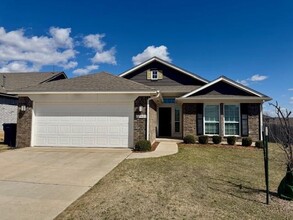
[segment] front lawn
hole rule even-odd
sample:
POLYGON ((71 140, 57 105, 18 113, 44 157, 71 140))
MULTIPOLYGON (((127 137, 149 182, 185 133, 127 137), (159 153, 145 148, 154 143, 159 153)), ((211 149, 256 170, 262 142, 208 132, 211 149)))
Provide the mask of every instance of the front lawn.
POLYGON ((125 160, 91 189, 59 215, 57 219, 174 219, 293 219, 293 202, 283 201, 276 197, 277 187, 284 174, 285 169, 282 153, 276 146, 270 144, 270 175, 271 203, 268 207, 265 203, 265 192, 263 164, 263 151, 259 149, 239 147, 216 147, 212 145, 201 146, 197 145, 181 145, 178 154, 160 158, 125 160))

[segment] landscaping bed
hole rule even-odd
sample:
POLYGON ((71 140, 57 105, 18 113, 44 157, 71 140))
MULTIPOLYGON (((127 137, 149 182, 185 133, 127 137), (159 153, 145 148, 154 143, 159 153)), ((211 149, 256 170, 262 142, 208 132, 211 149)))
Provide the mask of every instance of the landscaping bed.
POLYGON ((159 158, 125 160, 80 198, 59 215, 56 219, 291 219, 293 215, 293 203, 279 199, 276 195, 277 187, 284 175, 285 166, 281 150, 274 145, 269 145, 271 202, 268 207, 265 203, 265 192, 263 158, 263 150, 258 148, 220 145, 201 145, 197 144, 189 145, 180 144, 178 154, 159 158))

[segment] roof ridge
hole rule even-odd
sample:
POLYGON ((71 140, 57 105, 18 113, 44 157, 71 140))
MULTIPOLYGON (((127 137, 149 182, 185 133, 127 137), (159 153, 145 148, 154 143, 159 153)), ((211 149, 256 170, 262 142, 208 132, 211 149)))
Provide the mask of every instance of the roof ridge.
POLYGON ((118 75, 121 77, 125 77, 124 76, 129 74, 130 72, 142 67, 145 65, 147 65, 149 62, 156 61, 163 63, 163 64, 168 66, 194 78, 205 83, 209 83, 210 82, 206 79, 200 76, 199 75, 189 71, 183 68, 179 67, 178 66, 160 58, 155 56, 152 57, 137 65, 131 68, 126 71, 125 71, 118 75))

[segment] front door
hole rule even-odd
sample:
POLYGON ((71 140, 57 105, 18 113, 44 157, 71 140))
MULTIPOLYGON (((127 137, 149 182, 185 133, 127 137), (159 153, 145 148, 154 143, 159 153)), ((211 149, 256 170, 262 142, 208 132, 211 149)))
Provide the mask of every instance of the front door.
POLYGON ((171 135, 171 108, 169 107, 161 107, 163 108, 159 108, 159 136, 166 137, 170 137, 171 135))

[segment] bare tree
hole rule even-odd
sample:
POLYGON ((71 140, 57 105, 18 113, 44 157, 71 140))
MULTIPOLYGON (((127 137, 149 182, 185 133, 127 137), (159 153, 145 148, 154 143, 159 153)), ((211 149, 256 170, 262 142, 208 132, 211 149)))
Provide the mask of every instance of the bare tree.
POLYGON ((287 168, 287 172, 293 172, 293 139, 292 135, 293 135, 291 122, 290 117, 290 116, 292 112, 286 109, 284 110, 276 101, 276 104, 270 103, 270 105, 274 107, 277 115, 277 122, 279 125, 278 136, 275 132, 270 132, 270 134, 274 140, 280 147, 285 153, 286 159, 287 168))

